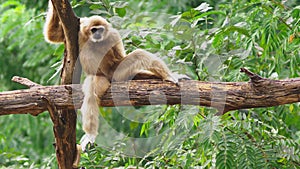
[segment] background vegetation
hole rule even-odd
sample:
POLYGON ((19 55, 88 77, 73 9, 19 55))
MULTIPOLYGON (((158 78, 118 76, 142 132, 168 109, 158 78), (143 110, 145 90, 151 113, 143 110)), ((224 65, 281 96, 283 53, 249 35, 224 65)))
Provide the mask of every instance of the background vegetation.
MULTIPOLYGON (((78 16, 86 16, 95 14, 105 16, 119 30, 124 40, 125 49, 129 52, 137 48, 142 48, 157 54, 166 61, 172 70, 189 76, 196 80, 211 81, 248 81, 247 77, 238 71, 243 66, 266 78, 280 79, 300 77, 300 0, 283 1, 273 0, 235 0, 207 1, 187 0, 167 0, 151 1, 147 0, 111 1, 107 0, 89 1, 71 1, 78 16)), ((101 127, 100 145, 84 153, 81 164, 87 168, 126 166, 139 166, 147 168, 293 168, 300 168, 299 148, 300 140, 300 106, 295 104, 266 108, 233 111, 221 116, 214 116, 216 110, 194 106, 149 106, 137 108, 102 108, 101 112, 104 122, 101 127)), ((58 84, 63 49, 63 45, 49 45, 44 41, 42 33, 47 1, 11 0, 0 0, 0 91, 15 90, 23 87, 9 81, 13 75, 26 77, 43 85, 58 84)), ((53 143, 52 124, 47 112, 35 117, 23 115, 0 116, 0 168, 56 168, 56 164, 53 143)), ((79 122, 77 136, 79 140, 83 133, 79 122)))

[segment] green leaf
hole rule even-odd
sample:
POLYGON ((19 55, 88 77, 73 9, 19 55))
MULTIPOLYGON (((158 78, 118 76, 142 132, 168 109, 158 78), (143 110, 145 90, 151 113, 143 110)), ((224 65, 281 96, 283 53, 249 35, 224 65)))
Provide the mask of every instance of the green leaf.
POLYGON ((187 11, 181 14, 181 17, 184 18, 189 19, 193 18, 200 13, 199 12, 199 11, 192 9, 189 11, 187 11))
POLYGON ((117 16, 124 17, 126 14, 126 9, 124 8, 117 8, 115 9, 117 14, 119 15, 117 16))
POLYGON ((226 16, 226 13, 222 11, 213 10, 213 11, 206 12, 201 14, 201 15, 196 16, 195 19, 203 18, 210 15, 221 15, 226 16))
POLYGON ((237 31, 238 32, 245 35, 250 38, 251 37, 248 30, 240 27, 234 26, 228 26, 230 27, 226 27, 224 31, 224 33, 227 33, 228 35, 228 33, 237 31))

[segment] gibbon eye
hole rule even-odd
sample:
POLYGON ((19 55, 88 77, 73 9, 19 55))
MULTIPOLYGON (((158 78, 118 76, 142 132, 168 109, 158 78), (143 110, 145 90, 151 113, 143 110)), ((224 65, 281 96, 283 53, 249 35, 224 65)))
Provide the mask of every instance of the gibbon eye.
POLYGON ((91 31, 93 33, 95 33, 97 30, 97 28, 92 28, 91 31))
POLYGON ((103 27, 99 27, 97 28, 95 27, 91 29, 91 32, 94 33, 98 32, 101 33, 105 30, 104 29, 103 27))

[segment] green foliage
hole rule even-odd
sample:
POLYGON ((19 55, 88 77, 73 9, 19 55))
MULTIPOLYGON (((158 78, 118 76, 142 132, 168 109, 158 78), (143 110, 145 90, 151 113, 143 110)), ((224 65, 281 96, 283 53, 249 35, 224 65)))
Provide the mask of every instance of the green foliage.
POLYGON ((53 162, 55 164, 55 156, 53 153, 54 149, 52 145, 54 139, 52 133, 50 117, 46 114, 42 114, 39 118, 35 118, 28 116, 21 116, 11 115, 0 118, 0 123, 2 127, 0 134, 0 143, 1 141, 0 150, 0 167, 29 168, 34 166, 40 168, 49 168, 53 162), (34 162, 38 164, 34 164, 34 162))
MULTIPOLYGON (((61 57, 54 57, 55 50, 60 56, 62 48, 53 47, 45 43, 42 33, 44 20, 41 12, 34 9, 28 9, 22 2, 13 0, 1 1, 0 8, 0 69, 0 91, 24 88, 24 86, 11 82, 11 78, 16 75, 28 78, 40 84, 54 84, 58 77, 48 80, 56 70, 50 66, 59 61, 61 57)), ((44 114, 36 118, 29 116, 19 116, 13 115, 0 117, 0 123, 2 128, 0 132, 0 139, 1 143, 0 148, 0 168, 49 168, 55 165, 55 156, 52 144, 54 140, 51 128, 52 124, 48 115, 44 114)))
MULTIPOLYGON (((164 60, 168 62, 172 70, 187 74, 195 79, 215 81, 247 81, 247 77, 239 72, 240 67, 245 67, 265 77, 279 79, 299 76, 299 7, 287 6, 276 2, 266 1, 219 3, 214 6, 205 3, 175 15, 166 14, 158 11, 159 7, 154 5, 157 11, 151 11, 152 5, 145 11, 142 5, 147 2, 142 1, 140 6, 134 6, 130 2, 120 5, 123 9, 119 11, 119 3, 111 2, 106 2, 106 6, 100 2, 92 5, 93 13, 104 15, 119 29, 124 38, 125 48, 129 51, 139 48, 144 48, 154 53, 158 52, 164 60)), ((294 108, 299 109, 299 104, 293 104, 272 108, 230 112, 220 117, 214 116, 214 110, 205 108, 198 108, 197 113, 191 113, 191 118, 181 119, 180 113, 186 113, 193 112, 192 109, 185 110, 180 107, 173 106, 163 107, 160 111, 155 108, 156 113, 144 116, 147 120, 133 128, 118 131, 122 133, 127 133, 127 140, 133 137, 141 137, 149 139, 154 136, 162 136, 158 147, 154 148, 143 156, 126 154, 129 145, 125 138, 115 141, 115 146, 91 149, 91 152, 85 153, 82 165, 87 167, 106 166, 112 167, 119 166, 141 166, 147 168, 195 168, 199 167, 208 168, 297 168, 299 164, 299 116, 294 108), (176 130, 181 127, 191 123, 195 124, 188 130, 176 130), (140 136, 132 135, 136 129, 140 130, 140 136), (181 143, 173 138, 175 132, 177 138, 182 138, 181 143)), ((118 126, 119 122, 107 119, 111 126, 118 126)), ((150 110, 145 108, 140 112, 146 112, 150 110)), ((143 146, 148 146, 146 140, 143 146)), ((139 115, 134 113, 133 118, 139 115)))
MULTIPOLYGON (((160 56, 173 71, 188 75, 193 79, 209 81, 248 81, 248 77, 240 72, 240 68, 244 67, 264 77, 275 79, 299 77, 300 71, 300 53, 299 49, 300 39, 300 7, 295 0, 285 2, 262 0, 244 1, 212 1, 208 0, 204 2, 184 0, 160 1, 161 2, 143 0, 117 1, 104 0, 100 1, 71 1, 78 15, 83 16, 95 14, 104 16, 120 31, 127 53, 138 48, 143 48, 160 56)), ((98 144, 82 154, 81 165, 87 168, 111 168, 121 166, 137 166, 147 168, 283 168, 300 168, 300 130, 299 103, 275 107, 233 111, 221 116, 216 116, 216 110, 197 106, 156 106, 134 107, 101 108, 101 119, 98 144)), ((24 76, 41 84, 54 84, 58 79, 57 75, 49 81, 50 77, 57 72, 51 65, 59 68, 63 47, 46 45, 42 36, 43 19, 41 14, 45 9, 45 2, 38 3, 35 9, 30 8, 29 1, 22 2, 10 0, 1 3, 0 28, 0 75, 1 83, 0 90, 5 90, 19 88, 9 82, 9 78, 14 75, 24 76)), ((37 118, 22 116, 6 116, 0 118, 0 124, 5 127, 0 133, 0 165, 9 168, 55 168, 54 150, 51 146, 53 139, 49 117, 44 115, 37 118), (34 129, 38 126, 39 130, 34 129)), ((78 129, 78 139, 83 134, 79 122, 78 129)))
POLYGON ((51 83, 53 84, 59 78, 53 79, 50 83, 49 80, 55 70, 50 71, 49 67, 60 60, 60 57, 54 58, 50 52, 54 53, 55 49, 45 44, 42 33, 43 27, 43 15, 35 16, 35 10, 27 10, 25 6, 17 1, 6 1, 5 3, 1 4, 0 9, 1 14, 0 19, 1 24, 0 25, 0 55, 2 56, 0 59, 0 77, 1 81, 0 90, 17 89, 21 86, 11 82, 11 77, 15 75, 26 77, 32 80, 44 84, 51 83))

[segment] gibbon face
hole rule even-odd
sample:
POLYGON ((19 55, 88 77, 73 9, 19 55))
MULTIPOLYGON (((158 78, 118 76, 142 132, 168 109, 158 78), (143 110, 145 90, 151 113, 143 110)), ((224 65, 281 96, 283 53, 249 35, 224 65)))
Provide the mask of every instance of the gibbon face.
POLYGON ((103 40, 103 39, 105 28, 104 26, 94 26, 90 28, 91 33, 90 37, 93 42, 99 42, 103 40))
POLYGON ((109 28, 111 26, 105 19, 100 16, 91 16, 93 17, 85 18, 81 18, 80 21, 80 35, 83 41, 87 41, 89 39, 93 42, 98 43, 96 42, 100 42, 106 39, 107 37, 107 32, 109 28))

